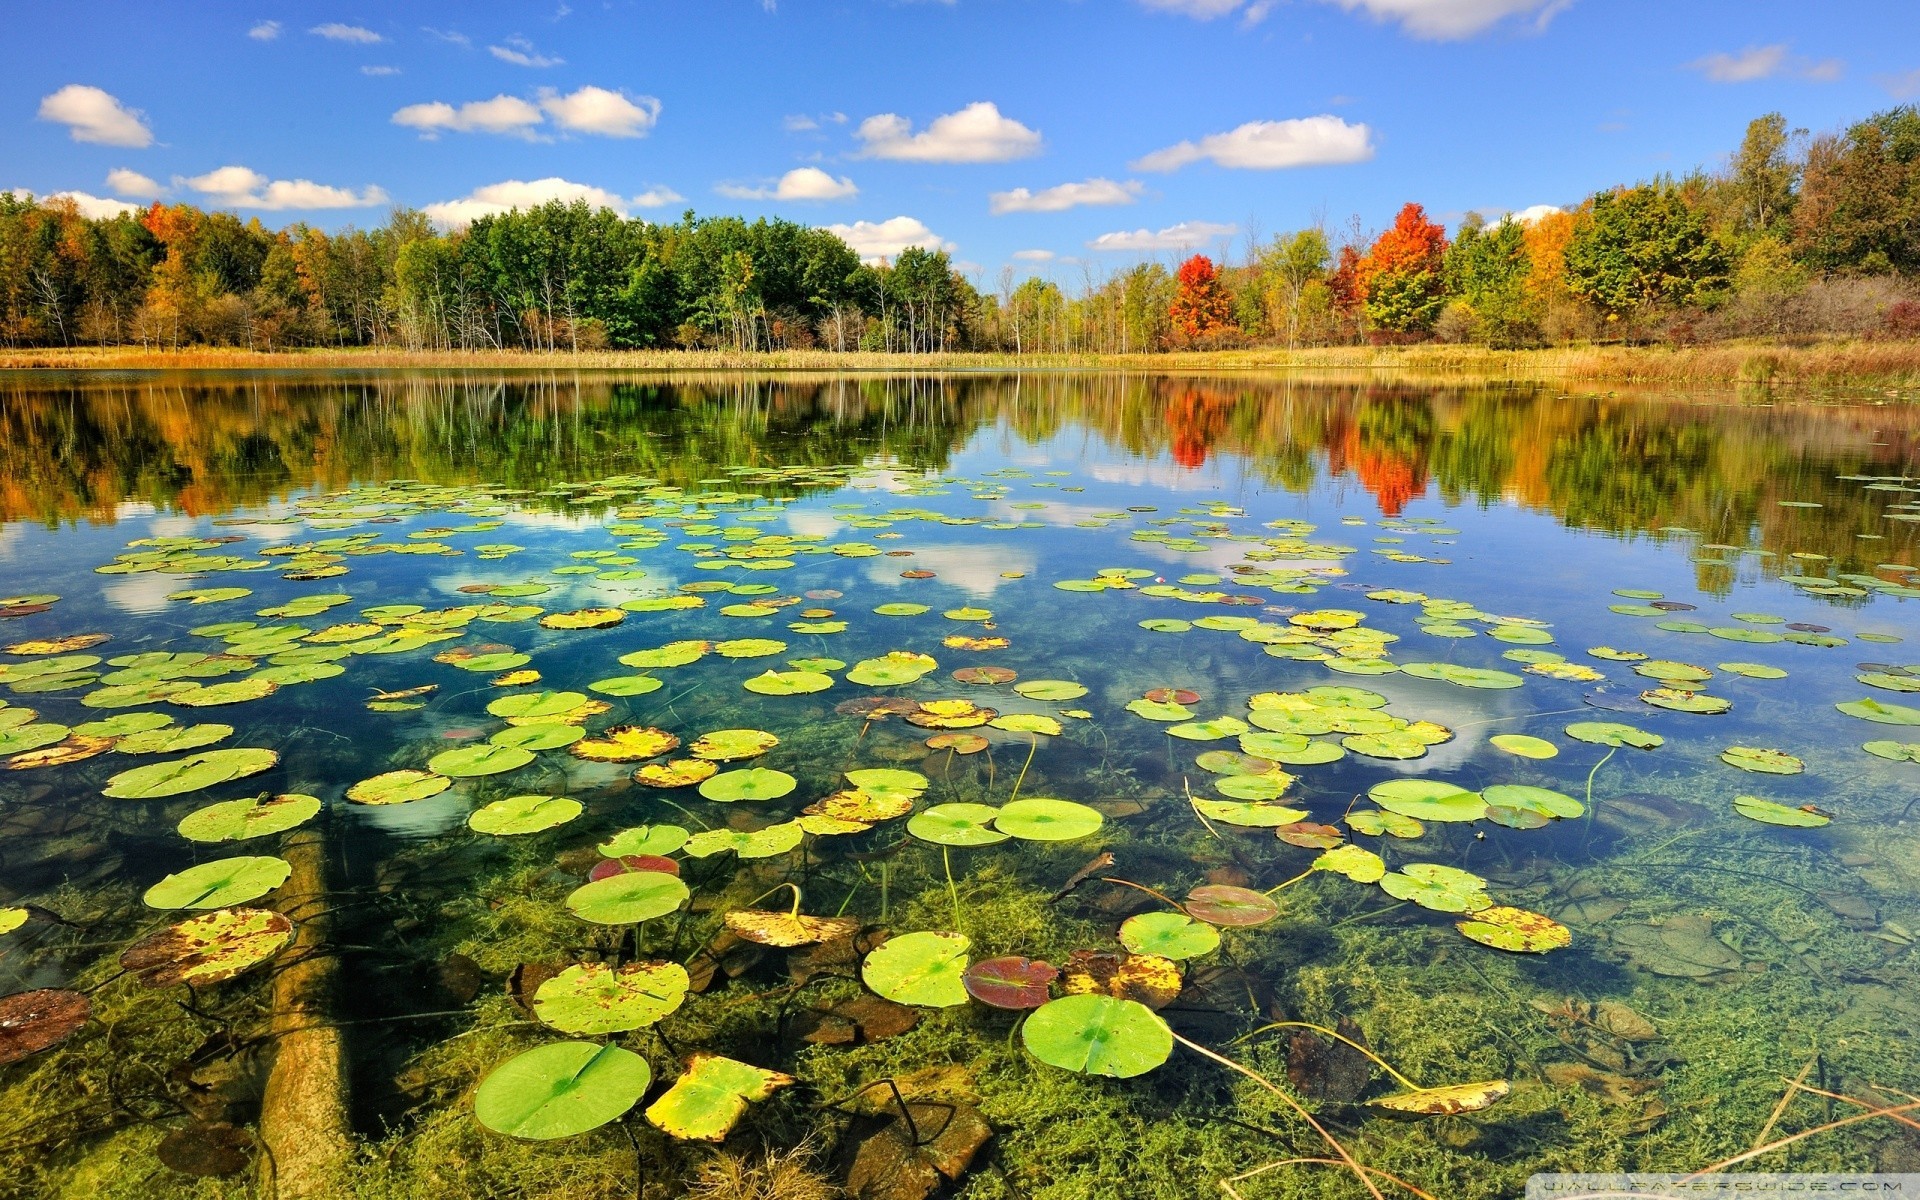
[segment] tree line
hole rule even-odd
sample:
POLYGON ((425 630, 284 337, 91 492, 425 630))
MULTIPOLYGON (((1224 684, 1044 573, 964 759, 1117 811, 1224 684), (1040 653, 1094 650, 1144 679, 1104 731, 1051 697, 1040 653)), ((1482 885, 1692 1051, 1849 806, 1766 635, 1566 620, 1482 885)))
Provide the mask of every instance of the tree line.
POLYGON ((1775 113, 1753 120, 1725 167, 1601 190, 1574 208, 1489 221, 1470 213, 1453 236, 1411 202, 1383 233, 1315 226, 1249 242, 1224 263, 1196 254, 1176 269, 1151 261, 1099 276, 1085 266, 1078 289, 1004 270, 993 288, 966 277, 944 252, 910 247, 890 261, 870 265, 833 232, 782 220, 695 216, 665 225, 557 201, 440 231, 419 211, 396 209, 381 228, 330 233, 301 223, 277 231, 230 213, 156 203, 143 212, 87 219, 68 201, 0 193, 0 342, 8 346, 82 345, 296 347, 388 346, 422 350, 691 348, 1125 353, 1168 349, 1439 340, 1509 346, 1608 340, 1685 342, 1734 337, 1920 336, 1920 110, 1906 105, 1812 138, 1775 113))

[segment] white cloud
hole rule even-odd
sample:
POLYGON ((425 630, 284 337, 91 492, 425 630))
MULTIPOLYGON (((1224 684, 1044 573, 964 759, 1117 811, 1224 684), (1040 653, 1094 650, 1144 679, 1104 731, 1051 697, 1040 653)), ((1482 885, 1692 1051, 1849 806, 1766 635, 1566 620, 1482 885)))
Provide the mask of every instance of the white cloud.
POLYGON ((1536 27, 1543 27, 1556 15, 1570 5, 1573 0, 1331 0, 1348 12, 1363 11, 1377 20, 1398 22, 1414 36, 1436 40, 1450 40, 1468 37, 1483 31, 1508 18, 1532 16, 1536 27))
POLYGON ((1002 114, 992 102, 975 102, 958 111, 938 117, 922 132, 914 133, 911 120, 893 113, 871 116, 859 124, 855 135, 865 144, 862 153, 868 157, 914 161, 959 163, 1008 161, 1037 154, 1043 145, 1040 133, 1002 114))
POLYGON ((881 222, 858 221, 852 224, 833 224, 825 227, 841 238, 867 262, 897 257, 904 249, 917 246, 936 251, 952 251, 955 247, 935 234, 920 220, 905 216, 898 216, 881 222))
POLYGON ((107 174, 106 181, 110 189, 122 195, 145 199, 157 198, 164 193, 164 188, 155 180, 141 173, 125 168, 115 168, 107 174))
POLYGON ((1374 155, 1370 128, 1364 124, 1350 124, 1338 117, 1324 114, 1312 117, 1273 121, 1253 121, 1227 132, 1205 136, 1198 141, 1184 141, 1149 154, 1132 164, 1135 170, 1170 171, 1205 160, 1227 168, 1266 170, 1367 161, 1374 155))
POLYGON ((657 123, 662 107, 660 101, 650 96, 631 97, 624 93, 593 86, 584 86, 571 93, 563 95, 551 89, 543 89, 540 94, 541 106, 559 127, 566 130, 612 137, 642 137, 657 123))
POLYGON ((1122 183, 1104 178, 1094 178, 1082 182, 1061 184, 1035 193, 1024 187, 1005 192, 992 193, 989 198, 991 213, 995 215, 1018 212, 1058 212, 1081 206, 1107 206, 1132 204, 1143 190, 1143 185, 1133 181, 1122 183))
POLYGON ((1511 222, 1530 226, 1547 217, 1564 213, 1566 210, 1559 206, 1548 204, 1536 204, 1523 209, 1507 213, 1500 219, 1502 223, 1511 222))
POLYGON ((360 67, 360 73, 372 77, 384 77, 397 76, 402 73, 400 68, 389 65, 364 65, 360 67))
POLYGON ((524 37, 515 36, 504 39, 506 45, 489 45, 488 50, 496 59, 517 65, 535 68, 545 68, 564 64, 565 60, 558 57, 540 54, 532 42, 524 37))
POLYGON ((629 201, 614 192, 556 177, 529 181, 511 180, 479 187, 463 198, 427 205, 421 210, 431 219, 444 226, 463 226, 482 216, 497 215, 515 209, 528 210, 553 200, 569 203, 584 201, 593 208, 607 208, 624 215, 630 207, 656 207, 677 202, 682 198, 667 188, 653 189, 629 201))
POLYGON ((68 126, 74 141, 144 149, 153 142, 153 134, 137 110, 130 109, 105 90, 88 85, 69 84, 42 99, 38 111, 39 118, 68 126))
POLYGON ((282 30, 281 22, 273 20, 264 20, 257 23, 248 30, 248 36, 253 39, 261 41, 269 41, 277 39, 282 30))
POLYGON ((423 137, 434 138, 442 131, 477 132, 530 136, 533 129, 543 123, 544 117, 539 107, 521 98, 501 94, 489 100, 468 102, 457 108, 445 102, 418 103, 400 108, 391 119, 393 123, 421 130, 423 137))
POLYGON ((718 185, 715 191, 730 198, 746 200, 824 201, 850 199, 860 194, 858 188, 847 176, 836 179, 825 171, 815 167, 801 167, 788 172, 771 187, 750 187, 727 184, 718 185))
POLYGON ((1708 80, 1718 83, 1741 83, 1757 81, 1783 75, 1789 75, 1816 82, 1833 82, 1844 74, 1845 64, 1837 59, 1813 61, 1791 55, 1787 43, 1760 46, 1750 46, 1736 53, 1716 52, 1688 64, 1690 68, 1701 72, 1708 80))
POLYGON ((470 49, 472 45, 471 37, 463 33, 451 30, 442 30, 432 27, 421 27, 423 32, 436 39, 463 48, 470 49))
POLYGON ((1040 262, 1053 261, 1057 256, 1053 251, 1044 249, 1023 249, 1013 253, 1012 258, 1019 261, 1040 262))
POLYGON ((360 191, 320 184, 306 179, 273 180, 245 166, 229 165, 199 176, 176 181, 202 194, 211 203, 237 209, 249 208, 274 211, 332 209, 376 206, 387 201, 388 195, 378 186, 370 186, 360 191))
POLYGON ((788 132, 804 132, 815 131, 820 128, 819 122, 813 117, 803 114, 787 115, 782 122, 782 128, 788 132))
POLYGON ((1141 0, 1145 7, 1156 10, 1171 12, 1204 20, 1209 20, 1232 13, 1241 7, 1242 0, 1141 0))
POLYGON ((375 44, 385 41, 382 35, 364 27, 335 22, 331 22, 309 28, 309 33, 329 40, 359 44, 375 44))
POLYGON ((105 219, 140 211, 142 206, 122 200, 100 197, 82 191, 71 190, 51 194, 44 197, 45 201, 70 201, 81 216, 93 219, 105 219))
POLYGON ((1906 100, 1920 95, 1920 68, 1912 71, 1880 77, 1879 81, 1894 99, 1906 100))
POLYGON ((1232 237, 1240 231, 1236 225, 1196 221, 1181 223, 1155 231, 1144 229, 1106 233, 1087 243, 1089 248, 1100 251, 1149 252, 1190 250, 1218 238, 1232 237))

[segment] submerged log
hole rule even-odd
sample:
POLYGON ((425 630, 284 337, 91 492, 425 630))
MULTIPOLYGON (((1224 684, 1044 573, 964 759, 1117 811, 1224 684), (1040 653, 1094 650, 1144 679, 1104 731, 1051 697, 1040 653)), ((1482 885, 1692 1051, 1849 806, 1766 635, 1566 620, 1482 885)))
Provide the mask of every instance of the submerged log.
POLYGON ((349 1129, 345 1046, 341 1031, 331 1025, 339 959, 325 946, 329 930, 326 850, 323 835, 312 829, 290 834, 281 853, 294 869, 278 895, 277 907, 297 923, 296 937, 274 982, 271 1032, 274 1048, 258 1128, 268 1153, 259 1157, 265 1193, 283 1200, 315 1200, 340 1194, 341 1178, 354 1149, 349 1129))

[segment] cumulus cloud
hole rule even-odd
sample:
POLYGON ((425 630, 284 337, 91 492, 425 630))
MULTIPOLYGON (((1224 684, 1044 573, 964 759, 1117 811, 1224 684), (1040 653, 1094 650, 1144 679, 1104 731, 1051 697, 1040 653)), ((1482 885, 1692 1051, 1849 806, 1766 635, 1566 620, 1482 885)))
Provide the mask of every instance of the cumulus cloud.
POLYGON ((162 195, 165 189, 155 180, 141 173, 125 168, 115 168, 107 174, 106 181, 110 189, 121 195, 145 199, 154 199, 162 195))
POLYGON ((504 39, 505 45, 489 45, 488 50, 496 59, 517 65, 535 68, 545 68, 564 64, 565 60, 555 56, 549 56, 539 53, 533 43, 524 37, 515 36, 504 39))
POLYGON ((1239 232, 1236 225, 1195 221, 1181 223, 1155 231, 1143 229, 1105 233, 1087 243, 1089 248, 1099 251, 1148 252, 1190 250, 1219 238, 1232 237, 1239 232))
POLYGON ((538 106, 521 98, 502 94, 489 100, 468 102, 458 107, 439 101, 408 105, 396 111, 391 119, 393 123, 420 130, 424 137, 432 138, 445 131, 530 135, 532 130, 544 122, 544 115, 538 106))
POLYGON ((955 247, 935 234, 920 220, 905 216, 897 216, 881 222, 860 221, 850 224, 836 224, 825 226, 829 231, 837 235, 859 254, 864 261, 871 262, 897 257, 904 250, 915 246, 936 251, 952 251, 955 247))
POLYGON ((432 220, 446 227, 463 226, 482 216, 497 215, 514 209, 527 210, 554 200, 569 204, 584 200, 590 207, 610 209, 624 215, 633 207, 658 207, 683 199, 669 189, 655 188, 629 200, 608 190, 554 176, 531 181, 509 180, 476 188, 465 197, 424 206, 422 211, 432 220))
POLYGON ((1057 256, 1053 251, 1045 249, 1024 249, 1013 252, 1012 257, 1016 260, 1034 262, 1045 262, 1054 260, 1057 256))
POLYGON ((613 137, 642 137, 656 125, 662 108, 660 101, 650 96, 629 96, 625 93, 593 86, 584 86, 565 96, 551 89, 540 91, 540 105, 560 128, 570 131, 613 137))
POLYGON ((311 27, 308 32, 313 35, 329 40, 357 44, 375 44, 385 41, 383 36, 367 28, 338 22, 331 22, 311 27))
POLYGON ((938 117, 924 130, 915 134, 911 120, 891 112, 866 118, 856 129, 856 136, 863 144, 863 156, 908 161, 963 163, 1008 161, 1037 154, 1043 146, 1040 133, 1011 118, 1005 117, 992 102, 975 102, 958 111, 938 117))
POLYGON ((1135 170, 1166 172, 1204 160, 1226 168, 1266 170, 1368 161, 1375 154, 1368 125, 1350 124, 1338 117, 1324 114, 1318 116, 1285 120, 1248 122, 1233 130, 1175 144, 1149 154, 1132 164, 1135 170))
POLYGON ((753 187, 729 184, 718 185, 715 190, 726 197, 745 200, 824 201, 850 199, 858 195, 859 188, 847 177, 835 178, 825 171, 815 167, 801 167, 788 172, 771 186, 753 187))
POLYGON ((1019 212, 1059 212, 1082 206, 1108 206, 1132 204, 1143 190, 1143 186, 1134 180, 1123 183, 1104 178, 1094 178, 1081 182, 1062 184, 1036 192, 1023 187, 990 194, 990 212, 995 215, 1019 212))
POLYGON ((1839 79, 1844 72, 1844 64, 1835 58, 1815 61, 1791 55, 1787 43, 1760 46, 1750 46, 1736 53, 1716 52, 1690 63, 1689 67, 1702 73, 1708 80, 1718 83, 1745 83, 1781 76, 1792 76, 1816 82, 1829 82, 1839 79))
POLYGON ((253 39, 261 41, 270 41, 278 38, 282 30, 281 22, 273 20, 263 20, 252 26, 248 31, 248 36, 253 39))
POLYGON ((175 181, 203 194, 211 204, 237 209, 284 210, 308 210, 370 207, 386 203, 389 197, 380 187, 370 186, 360 191, 321 184, 305 179, 275 180, 244 166, 228 165, 202 175, 175 181))
MULTIPOLYGON (((142 206, 118 199, 99 197, 83 191, 69 190, 51 194, 45 197, 45 201, 69 201, 80 215, 92 219, 105 219, 140 211, 142 206)), ((30 200, 33 195, 30 191, 22 193, 30 200)))
POLYGON ((1559 206, 1548 204, 1536 204, 1523 209, 1507 213, 1501 218, 1501 222, 1511 222, 1530 226, 1547 217, 1564 213, 1565 209, 1559 206))
POLYGON ((66 125, 74 141, 144 149, 153 142, 153 134, 137 110, 130 109, 108 92, 90 85, 69 84, 42 99, 38 111, 38 118, 66 125))

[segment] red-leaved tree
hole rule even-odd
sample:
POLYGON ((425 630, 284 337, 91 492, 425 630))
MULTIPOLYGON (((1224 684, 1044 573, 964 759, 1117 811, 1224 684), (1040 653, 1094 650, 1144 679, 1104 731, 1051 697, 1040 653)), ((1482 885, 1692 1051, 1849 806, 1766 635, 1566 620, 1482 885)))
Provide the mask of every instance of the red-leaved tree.
POLYGON ((1214 263, 1205 255, 1195 255, 1180 265, 1176 276, 1178 292, 1169 309, 1170 320, 1186 340, 1201 340, 1225 330, 1231 325, 1231 302, 1221 283, 1214 263))

